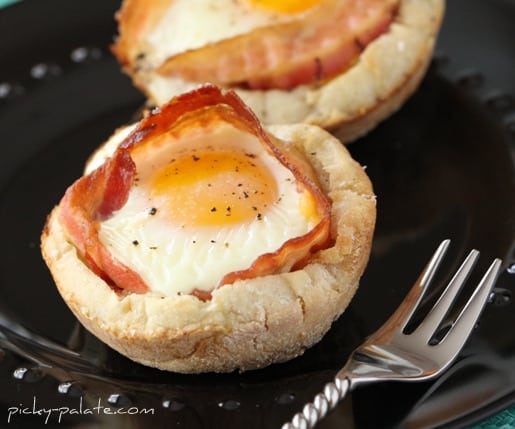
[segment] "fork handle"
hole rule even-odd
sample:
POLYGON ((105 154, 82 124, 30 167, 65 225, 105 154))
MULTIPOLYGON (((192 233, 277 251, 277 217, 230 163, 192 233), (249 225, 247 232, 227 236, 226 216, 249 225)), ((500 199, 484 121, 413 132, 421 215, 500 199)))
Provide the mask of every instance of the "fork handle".
POLYGON ((328 382, 324 387, 322 392, 316 395, 313 402, 307 403, 299 413, 295 414, 290 422, 284 424, 281 429, 311 429, 330 411, 335 408, 338 403, 345 397, 350 388, 350 380, 346 377, 341 378, 337 376, 332 382, 328 382))

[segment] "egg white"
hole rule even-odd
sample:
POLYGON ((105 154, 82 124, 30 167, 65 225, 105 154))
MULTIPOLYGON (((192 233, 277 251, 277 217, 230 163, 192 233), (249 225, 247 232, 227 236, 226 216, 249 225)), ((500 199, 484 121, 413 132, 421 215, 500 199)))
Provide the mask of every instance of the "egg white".
POLYGON ((259 28, 297 19, 300 14, 293 14, 281 13, 258 7, 245 0, 175 0, 163 17, 149 35, 147 41, 150 46, 144 51, 153 53, 153 58, 146 58, 146 62, 150 63, 156 66, 165 61, 168 57, 226 39, 247 33, 259 28))
MULTIPOLYGON (((100 239, 118 260, 140 275, 151 290, 168 296, 190 293, 194 290, 211 291, 225 275, 231 272, 249 268, 258 256, 278 250, 287 240, 304 235, 315 226, 317 220, 305 214, 301 208, 303 196, 298 190, 293 174, 263 147, 256 137, 228 125, 218 128, 210 138, 212 142, 237 141, 262 159, 275 178, 281 198, 258 218, 241 222, 217 226, 182 225, 173 223, 160 209, 151 215, 153 204, 144 186, 134 186, 124 207, 107 220, 102 222, 99 233, 100 239)), ((144 180, 145 172, 154 170, 156 165, 137 166, 138 176, 144 180)), ((196 144, 196 139, 206 138, 201 135, 192 134, 182 145, 188 146, 196 144)), ((152 159, 170 159, 162 153, 152 159)), ((292 267, 284 267, 287 271, 292 267)))

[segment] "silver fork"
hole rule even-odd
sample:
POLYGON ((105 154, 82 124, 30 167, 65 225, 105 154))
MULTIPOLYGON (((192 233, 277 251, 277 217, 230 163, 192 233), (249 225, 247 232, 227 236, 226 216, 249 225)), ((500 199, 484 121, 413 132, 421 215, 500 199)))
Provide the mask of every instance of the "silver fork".
POLYGON ((327 383, 322 392, 315 396, 313 402, 306 404, 301 412, 297 413, 290 422, 283 425, 281 429, 306 429, 311 428, 341 401, 349 391, 359 384, 390 380, 401 381, 418 381, 425 380, 438 376, 453 362, 468 338, 488 298, 501 266, 501 259, 495 259, 488 269, 456 319, 441 338, 434 339, 441 330, 441 324, 455 300, 456 296, 467 279, 479 255, 478 250, 472 250, 450 281, 442 294, 422 322, 410 333, 405 333, 406 327, 419 305, 425 292, 442 260, 451 240, 445 240, 440 245, 399 307, 386 323, 353 352, 345 365, 336 375, 334 381, 327 383))

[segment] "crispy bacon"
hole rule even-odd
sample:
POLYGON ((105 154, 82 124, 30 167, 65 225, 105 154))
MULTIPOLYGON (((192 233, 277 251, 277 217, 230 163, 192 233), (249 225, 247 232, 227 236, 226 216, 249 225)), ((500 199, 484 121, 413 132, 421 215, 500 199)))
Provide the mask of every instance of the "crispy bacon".
POLYGON ((84 176, 75 182, 66 192, 60 203, 60 221, 68 233, 70 239, 83 259, 94 272, 109 283, 118 286, 123 284, 125 288, 133 292, 144 292, 149 290, 139 275, 122 264, 114 258, 100 240, 98 234, 100 222, 124 205, 128 198, 135 174, 135 165, 127 150, 118 150, 116 154, 90 175, 84 176))
POLYGON ((323 2, 303 19, 258 29, 242 35, 178 54, 167 59, 157 70, 163 76, 178 77, 188 81, 199 82, 210 82, 225 86, 244 86, 256 89, 267 89, 271 88, 290 89, 302 84, 309 84, 331 78, 343 72, 355 62, 364 48, 373 40, 389 29, 400 0, 328 0, 323 2))
MULTIPOLYGON (((131 292, 144 293, 149 289, 139 275, 116 260, 99 238, 100 223, 125 204, 135 179, 137 160, 154 145, 173 144, 174 139, 162 139, 163 134, 171 134, 180 139, 181 130, 210 121, 226 121, 238 128, 258 137, 294 175, 302 187, 307 188, 314 197, 321 212, 321 220, 317 226, 303 236, 287 241, 275 252, 258 256, 252 266, 245 270, 229 273, 214 288, 234 281, 288 270, 306 260, 313 251, 330 244, 330 202, 319 189, 304 161, 298 161, 274 142, 263 129, 254 115, 232 91, 223 93, 211 84, 175 98, 158 112, 143 119, 136 128, 119 146, 115 153, 99 168, 75 182, 67 191, 60 204, 60 219, 71 240, 84 260, 94 272, 114 286, 131 292)), ((211 295, 192 291, 200 299, 206 299, 211 295)))

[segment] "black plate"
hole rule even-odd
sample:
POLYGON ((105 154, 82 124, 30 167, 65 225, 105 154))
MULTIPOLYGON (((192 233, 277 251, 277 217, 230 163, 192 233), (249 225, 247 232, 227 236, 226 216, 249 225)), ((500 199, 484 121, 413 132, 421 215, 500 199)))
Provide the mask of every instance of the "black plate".
MULTIPOLYGON (((103 345, 80 327, 59 296, 39 253, 39 236, 48 212, 71 182, 80 175, 86 156, 118 126, 130 120, 144 100, 119 69, 108 48, 116 31, 113 16, 119 1, 25 1, 0 12, 0 139, 0 220, 3 244, 0 262, 0 401, 4 425, 10 413, 10 425, 43 425, 46 417, 42 409, 70 407, 60 424, 78 427, 81 422, 99 422, 99 426, 154 427, 279 427, 328 381, 358 343, 381 324, 400 301, 430 254, 443 238, 453 239, 447 272, 474 246, 482 250, 481 272, 494 257, 503 257, 506 268, 514 264, 515 212, 515 174, 512 144, 515 136, 515 57, 513 53, 515 2, 498 0, 451 0, 435 60, 420 89, 402 110, 350 148, 354 157, 366 166, 378 196, 378 221, 371 260, 358 293, 348 310, 320 343, 292 362, 242 374, 188 376, 166 373, 136 365, 103 345), (108 415, 102 406, 139 413, 108 415), (145 408, 155 414, 140 414, 145 408)), ((319 428, 350 427, 362 428, 425 427, 461 427, 515 402, 515 312, 512 298, 514 274, 505 268, 480 324, 457 362, 448 373, 436 382, 415 384, 386 383, 358 389, 321 423, 319 428)), ((59 411, 53 411, 46 426, 58 425, 59 411)))

